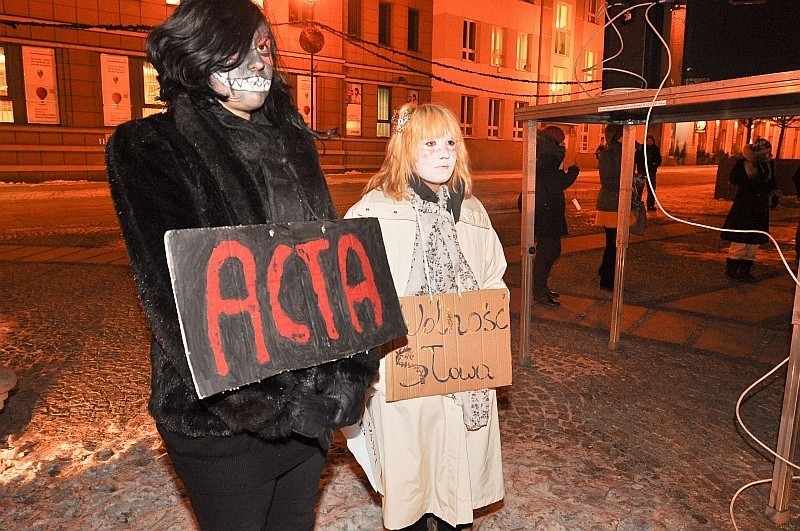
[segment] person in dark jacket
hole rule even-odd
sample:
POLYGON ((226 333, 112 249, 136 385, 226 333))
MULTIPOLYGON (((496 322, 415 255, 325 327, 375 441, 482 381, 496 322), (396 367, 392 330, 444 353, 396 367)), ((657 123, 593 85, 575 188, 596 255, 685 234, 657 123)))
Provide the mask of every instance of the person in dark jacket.
MULTIPOLYGON (((777 185, 770 142, 760 136, 751 144, 746 145, 743 150, 743 157, 735 163, 730 175, 730 182, 738 187, 730 210, 722 228, 740 231, 756 231, 769 232, 770 195, 777 185)), ((750 272, 755 260, 756 252, 760 245, 769 241, 767 235, 754 232, 739 232, 723 231, 720 238, 731 242, 726 260, 726 276, 737 281, 751 282, 756 280, 750 272)))
POLYGON ((601 186, 598 195, 596 205, 597 210, 595 224, 604 227, 605 235, 605 246, 601 264, 598 270, 600 288, 605 291, 612 291, 614 287, 615 277, 617 222, 617 216, 619 200, 622 157, 622 141, 623 128, 620 124, 608 123, 605 128, 605 137, 609 146, 601 152, 598 165, 601 186))
POLYGON ((662 157, 658 146, 653 135, 647 135, 645 146, 638 145, 635 154, 635 162, 637 177, 643 180, 643 186, 637 188, 639 201, 640 200, 644 189, 644 184, 646 181, 647 193, 646 202, 648 211, 656 211, 654 190, 656 189, 656 179, 657 171, 662 162, 662 157))
POLYGON ((536 250, 534 268, 534 299, 541 304, 557 307, 559 294, 548 287, 548 279, 553 266, 561 254, 561 239, 568 234, 565 212, 565 198, 564 191, 573 184, 579 173, 579 168, 575 165, 570 166, 567 171, 562 170, 566 149, 564 145, 565 137, 563 130, 556 126, 548 126, 537 133, 537 147, 534 232, 536 240, 536 250))
POLYGON ((141 302, 151 329, 152 390, 148 407, 202 529, 312 529, 317 488, 333 429, 355 422, 362 413, 366 390, 378 370, 378 356, 371 352, 301 370, 287 371, 255 383, 202 399, 198 398, 184 349, 165 252, 164 235, 167 230, 334 219, 336 215, 319 162, 311 131, 305 126, 277 69, 274 36, 260 9, 249 0, 184 0, 171 17, 148 36, 148 59, 155 66, 167 112, 121 125, 109 141, 106 156, 110 186, 141 302))

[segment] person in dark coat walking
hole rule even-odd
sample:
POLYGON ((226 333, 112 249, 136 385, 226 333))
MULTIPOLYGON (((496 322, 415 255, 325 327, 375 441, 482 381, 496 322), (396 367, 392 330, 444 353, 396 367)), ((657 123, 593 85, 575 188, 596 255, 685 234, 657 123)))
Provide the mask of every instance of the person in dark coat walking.
MULTIPOLYGON (((746 145, 743 150, 743 157, 735 163, 730 175, 730 182, 738 187, 733 203, 722 228, 734 230, 753 230, 769 232, 770 193, 776 189, 777 181, 774 169, 770 142, 760 136, 751 144, 746 145)), ((721 238, 731 242, 726 260, 726 276, 737 281, 751 282, 755 279, 750 272, 755 260, 756 252, 760 245, 769 241, 767 235, 753 232, 740 232, 722 231, 721 238)))
POLYGON ((288 370, 264 380, 201 399, 196 391, 184 346, 164 246, 165 231, 179 229, 317 221, 337 218, 319 161, 311 130, 306 127, 278 70, 272 30, 258 6, 248 0, 184 0, 171 17, 148 36, 148 58, 158 72, 162 100, 167 103, 167 112, 120 125, 109 142, 106 157, 111 192, 140 297, 153 336, 150 348, 152 375, 149 409, 202 530, 271 529, 312 530, 318 485, 333 430, 359 420, 363 410, 366 390, 378 370, 377 353, 370 352, 304 369, 288 370))
MULTIPOLYGON (((653 135, 647 135, 645 146, 639 145, 635 152, 635 162, 637 177, 643 180, 647 183, 647 196, 646 198, 647 210, 652 211, 656 210, 655 205, 656 173, 662 162, 662 157, 658 146, 653 135)), ((644 186, 637 188, 638 196, 640 200, 643 192, 644 186)))
POLYGON ((562 170, 566 149, 564 144, 565 136, 563 130, 556 126, 549 126, 537 132, 537 149, 534 233, 536 240, 536 250, 534 268, 534 298, 539 303, 557 307, 559 294, 550 290, 548 286, 548 279, 553 266, 561 254, 561 239, 568 234, 565 212, 565 198, 564 191, 574 183, 579 173, 579 167, 573 164, 566 171, 562 170))

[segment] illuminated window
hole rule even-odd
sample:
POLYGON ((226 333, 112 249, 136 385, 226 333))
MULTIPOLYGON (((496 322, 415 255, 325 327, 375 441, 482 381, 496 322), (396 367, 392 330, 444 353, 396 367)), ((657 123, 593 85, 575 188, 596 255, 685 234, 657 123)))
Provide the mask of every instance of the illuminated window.
POLYGON ((564 84, 567 76, 567 69, 562 67, 553 67, 550 89, 550 103, 565 101, 569 99, 567 91, 567 85, 564 84))
POLYGON ((377 93, 377 128, 376 135, 379 137, 389 137, 391 132, 391 88, 379 86, 377 93))
POLYGON ((586 51, 583 71, 584 77, 584 81, 592 81, 596 79, 597 70, 598 68, 596 56, 594 51, 588 50, 590 51, 586 51))
POLYGON ((474 102, 475 98, 474 96, 462 95, 461 98, 460 121, 461 130, 463 136, 473 136, 474 130, 474 102))
POLYGON ((391 46, 391 27, 392 23, 391 18, 391 4, 382 1, 379 5, 379 15, 378 38, 378 43, 385 46, 391 46))
POLYGON ((142 116, 144 117, 164 111, 165 108, 159 100, 160 86, 157 80, 157 70, 148 62, 144 62, 143 68, 144 103, 142 109, 142 116))
POLYGON ((578 146, 579 152, 583 153, 587 153, 590 151, 589 136, 589 124, 585 123, 579 124, 579 131, 578 146))
POLYGON ((500 136, 501 106, 502 100, 498 99, 489 99, 487 137, 498 139, 500 136))
POLYGON ((473 21, 463 20, 462 39, 462 60, 475 61, 476 39, 476 22, 473 21))
POLYGON ((554 20, 555 24, 554 41, 554 53, 560 55, 567 55, 568 51, 568 17, 569 13, 568 9, 568 5, 561 3, 557 3, 554 20))
POLYGON ((303 0, 289 0, 288 6, 289 10, 289 22, 308 21, 313 21, 313 7, 303 0))
POLYGON ((491 40, 490 65, 499 67, 503 65, 503 52, 504 30, 502 27, 492 26, 491 40))
POLYGON ((12 123, 14 122, 13 113, 13 103, 9 95, 7 75, 6 64, 6 59, 5 48, 0 47, 0 122, 12 123))
POLYGON ((597 6, 598 4, 598 0, 586 0, 586 9, 587 21, 591 23, 597 23, 597 16, 598 10, 597 6))
POLYGON ((517 39, 516 56, 516 69, 519 70, 525 71, 529 70, 529 47, 530 35, 526 33, 518 33, 517 39))
MULTIPOLYGON (((512 136, 513 140, 523 140, 523 133, 524 121, 515 119, 514 123, 512 136)), ((519 109, 528 106, 528 103, 523 101, 514 101, 514 110, 519 109)))

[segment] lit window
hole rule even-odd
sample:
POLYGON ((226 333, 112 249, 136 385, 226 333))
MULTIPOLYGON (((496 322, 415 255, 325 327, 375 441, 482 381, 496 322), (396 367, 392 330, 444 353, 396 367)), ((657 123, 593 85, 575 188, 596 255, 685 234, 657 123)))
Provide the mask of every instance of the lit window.
POLYGON ((568 55, 568 17, 569 13, 568 9, 568 5, 559 2, 556 6, 555 18, 554 47, 554 53, 560 55, 568 55))
POLYGON ((462 39, 462 60, 475 61, 476 41, 476 22, 473 21, 463 20, 462 39))
POLYGON ((579 124, 579 133, 578 146, 579 152, 583 153, 587 153, 590 151, 589 134, 589 124, 585 123, 579 124))
POLYGON ((596 57, 594 51, 588 50, 585 55, 584 67, 583 71, 584 75, 584 80, 586 82, 595 80, 598 67, 596 57))
MULTIPOLYGON (((523 133, 524 121, 515 119, 514 123, 512 136, 513 140, 523 140, 523 133)), ((514 110, 519 109, 528 106, 528 103, 523 101, 514 101, 514 110)))
POLYGON ((460 123, 462 135, 467 136, 473 136, 474 130, 474 102, 475 98, 474 96, 462 95, 461 98, 460 123))
POLYGON ((13 111, 13 103, 9 95, 7 76, 5 48, 0 47, 0 122, 12 123, 14 122, 13 111))
POLYGON ((289 0, 288 7, 288 12, 289 22, 308 21, 313 21, 313 7, 303 0, 289 0))
POLYGON ((490 65, 499 67, 503 65, 503 52, 504 30, 502 27, 492 26, 491 42, 490 65))
POLYGON ((586 7, 587 21, 591 23, 597 23, 597 15, 598 11, 597 7, 598 3, 598 0, 586 0, 586 7))
POLYGON ((525 71, 529 70, 528 57, 529 59, 529 41, 530 35, 526 33, 518 33, 517 39, 516 60, 516 69, 519 70, 525 71))
POLYGON ((144 117, 162 112, 166 109, 159 100, 160 86, 157 80, 157 72, 150 62, 144 62, 143 68, 144 103, 142 109, 142 116, 144 117))
POLYGON ((376 135, 379 137, 389 137, 391 132, 391 88, 378 86, 377 95, 377 126, 376 135))
POLYGON ((379 4, 379 15, 378 38, 378 43, 385 46, 391 46, 391 4, 383 2, 379 3, 379 4))
POLYGON ((499 99, 489 99, 487 137, 496 139, 500 137, 501 100, 499 99))
POLYGON ((550 103, 565 101, 569 99, 567 92, 567 85, 564 84, 567 76, 567 69, 562 67, 553 67, 553 70, 550 88, 550 103))
POLYGON ((419 49, 419 33, 420 11, 416 9, 408 8, 408 50, 417 52, 419 49))

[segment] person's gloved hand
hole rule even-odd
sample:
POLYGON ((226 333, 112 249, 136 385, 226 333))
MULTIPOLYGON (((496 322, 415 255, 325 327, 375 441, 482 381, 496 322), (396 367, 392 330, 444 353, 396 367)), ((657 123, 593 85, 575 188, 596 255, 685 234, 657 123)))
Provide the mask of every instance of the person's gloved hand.
POLYGON ((580 169, 577 165, 573 164, 568 167, 568 173, 574 173, 577 177, 578 173, 579 175, 580 169))
POLYGON ((324 393, 303 395, 296 401, 293 413, 293 431, 306 437, 319 438, 326 430, 340 428, 354 423, 359 420, 363 411, 365 399, 364 390, 357 385, 347 382, 334 382, 324 393))
POLYGON ((301 435, 311 438, 319 438, 330 426, 331 419, 336 416, 338 409, 338 405, 334 399, 319 395, 304 395, 295 401, 292 413, 292 430, 301 435))

